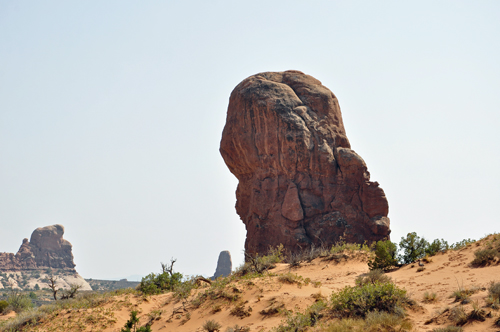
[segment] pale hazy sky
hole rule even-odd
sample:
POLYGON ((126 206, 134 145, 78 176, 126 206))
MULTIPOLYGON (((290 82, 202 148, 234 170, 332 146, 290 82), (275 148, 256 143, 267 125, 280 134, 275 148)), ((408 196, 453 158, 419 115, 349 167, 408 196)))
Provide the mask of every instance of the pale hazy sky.
POLYGON ((393 241, 398 242, 407 232, 414 231, 430 240, 440 237, 452 242, 500 231, 498 212, 500 193, 500 1, 123 1, 114 1, 0 1, 0 252, 16 252, 24 239, 37 227, 60 223, 66 227, 65 238, 72 243, 77 271, 86 278, 118 278, 160 271, 160 262, 176 256, 176 270, 186 274, 213 275, 220 250, 231 250, 234 266, 242 263, 245 228, 234 210, 237 181, 226 167, 218 151, 230 93, 239 82, 257 72, 296 69, 316 77, 338 97, 351 147, 365 159, 373 181, 378 181, 388 195, 393 241))

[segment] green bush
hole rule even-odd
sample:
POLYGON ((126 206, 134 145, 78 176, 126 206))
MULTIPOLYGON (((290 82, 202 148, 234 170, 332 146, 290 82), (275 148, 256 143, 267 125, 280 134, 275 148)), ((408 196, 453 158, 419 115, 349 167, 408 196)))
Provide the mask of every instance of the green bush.
POLYGON ((455 243, 450 246, 450 249, 454 250, 458 250, 463 248, 477 241, 474 240, 469 238, 470 239, 464 239, 455 243))
POLYGON ((158 274, 152 273, 142 278, 141 282, 139 286, 139 290, 145 294, 149 295, 153 294, 157 294, 161 293, 165 291, 173 291, 176 286, 180 285, 183 275, 177 272, 171 274, 167 272, 163 272, 158 274))
POLYGON ((139 324, 139 319, 137 316, 138 312, 136 311, 132 311, 131 314, 130 319, 126 322, 124 328, 119 332, 152 332, 150 325, 146 325, 142 327, 137 328, 138 322, 139 324))
POLYGON ((375 258, 373 260, 369 260, 368 265, 370 270, 374 270, 379 269, 386 271, 397 265, 396 252, 397 254, 397 248, 396 244, 388 240, 386 241, 380 241, 376 242, 374 250, 375 254, 375 258))
POLYGON ((1 300, 0 303, 0 314, 4 312, 4 310, 8 307, 9 303, 7 301, 3 300, 1 300))
POLYGON ((413 232, 407 234, 406 238, 402 237, 399 245, 403 253, 400 257, 400 260, 405 264, 412 263, 419 259, 423 258, 425 255, 425 251, 429 244, 424 238, 420 238, 416 233, 417 232, 413 232))
POLYGON ((429 255, 429 256, 433 256, 437 254, 439 252, 444 252, 448 250, 449 248, 448 242, 443 239, 439 240, 440 239, 435 239, 432 243, 428 244, 428 245, 425 249, 425 253, 429 255))
POLYGON ((30 298, 24 294, 20 292, 16 291, 13 290, 7 299, 8 304, 9 304, 8 308, 9 308, 17 313, 21 313, 19 312, 25 311, 32 308, 33 304, 30 298))
POLYGON ((332 293, 331 300, 332 310, 343 317, 351 317, 356 316, 365 317, 367 313, 375 310, 398 314, 403 314, 403 308, 408 302, 406 295, 406 290, 400 289, 392 283, 376 283, 374 284, 368 283, 362 286, 352 287, 348 286, 337 292, 332 293))

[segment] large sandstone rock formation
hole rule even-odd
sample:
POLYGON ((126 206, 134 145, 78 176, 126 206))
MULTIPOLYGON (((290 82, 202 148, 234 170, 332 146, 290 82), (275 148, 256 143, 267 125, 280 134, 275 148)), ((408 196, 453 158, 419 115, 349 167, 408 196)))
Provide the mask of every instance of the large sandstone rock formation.
POLYGON ((62 225, 54 225, 50 226, 38 228, 32 233, 30 241, 25 237, 19 250, 15 255, 11 253, 0 253, 0 270, 7 270, 11 271, 22 270, 33 270, 43 268, 49 268, 62 269, 74 271, 75 264, 73 262, 72 247, 71 243, 64 239, 63 240, 64 228, 62 225))
POLYGON ((377 182, 369 182, 370 175, 362 158, 351 149, 345 131, 338 101, 334 94, 316 79, 297 71, 259 73, 244 80, 231 93, 226 122, 222 136, 220 151, 228 168, 238 179, 236 210, 248 230, 244 249, 250 254, 266 252, 270 246, 282 244, 291 252, 311 246, 330 245, 340 240, 360 243, 388 238, 390 233, 388 214, 388 203, 384 193, 377 182))
POLYGON ((219 255, 218 261, 215 273, 213 277, 210 279, 216 279, 221 276, 225 277, 230 275, 232 271, 232 262, 230 252, 226 250, 227 251, 221 251, 219 255))

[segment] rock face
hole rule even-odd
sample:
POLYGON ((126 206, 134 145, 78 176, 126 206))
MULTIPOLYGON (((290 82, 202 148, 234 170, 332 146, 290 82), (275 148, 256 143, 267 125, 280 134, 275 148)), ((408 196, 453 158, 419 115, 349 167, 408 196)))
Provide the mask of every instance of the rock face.
POLYGON ((63 239, 64 229, 63 225, 53 225, 50 226, 38 228, 32 233, 30 242, 26 237, 19 250, 15 255, 11 253, 0 253, 0 270, 8 270, 12 271, 19 270, 31 270, 43 268, 49 268, 62 269, 74 271, 75 264, 73 262, 72 247, 71 243, 63 239))
POLYGON ((248 254, 265 253, 272 246, 283 244, 290 253, 310 246, 330 245, 340 240, 359 243, 375 241, 389 237, 388 203, 384 193, 377 182, 370 182, 370 175, 362 158, 351 149, 344 127, 338 101, 334 94, 317 79, 298 71, 260 73, 243 80, 231 93, 226 121, 221 140, 220 152, 228 168, 238 179, 236 210, 247 229, 245 248, 248 254))
POLYGON ((212 279, 216 279, 221 276, 225 277, 231 274, 232 270, 232 263, 231 256, 229 251, 221 251, 219 255, 218 261, 215 273, 212 279))

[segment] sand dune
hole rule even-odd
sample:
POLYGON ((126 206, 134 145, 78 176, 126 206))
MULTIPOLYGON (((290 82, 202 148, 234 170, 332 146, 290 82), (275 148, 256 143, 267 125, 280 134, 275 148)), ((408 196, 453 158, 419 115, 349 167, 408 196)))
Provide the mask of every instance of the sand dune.
MULTIPOLYGON (((238 297, 236 301, 221 298, 213 300, 209 299, 200 304, 192 301, 201 293, 207 290, 208 286, 194 290, 184 304, 171 293, 146 297, 135 294, 123 294, 109 299, 105 304, 93 309, 71 309, 61 311, 34 328, 27 328, 26 331, 120 331, 129 317, 131 310, 138 310, 141 324, 151 323, 152 331, 201 331, 204 321, 213 320, 222 324, 221 332, 236 325, 249 327, 251 331, 269 331, 280 324, 284 318, 277 310, 303 311, 320 297, 329 298, 332 292, 347 286, 354 286, 356 277, 368 272, 367 253, 358 253, 347 260, 339 263, 318 258, 308 263, 303 263, 298 267, 292 268, 287 264, 279 264, 267 275, 261 278, 241 279, 233 281, 221 288, 227 296, 238 297), (297 283, 290 284, 279 280, 281 276, 289 273, 298 276, 297 283), (241 318, 233 314, 239 313, 241 318), (239 304, 239 311, 235 309, 239 304)), ((416 301, 416 305, 408 311, 409 319, 413 322, 415 331, 429 331, 452 324, 448 317, 451 308, 461 306, 450 295, 459 288, 476 288, 477 292, 472 295, 469 303, 462 305, 466 312, 471 311, 474 300, 490 316, 483 322, 476 321, 467 323, 464 327, 464 331, 500 331, 500 326, 494 326, 494 322, 500 313, 486 306, 487 287, 492 282, 500 282, 500 265, 474 268, 470 266, 475 251, 487 240, 484 240, 457 251, 450 251, 433 256, 431 261, 424 264, 423 271, 417 272, 421 267, 417 264, 408 265, 388 274, 399 287, 406 289, 411 298, 416 301), (437 294, 437 300, 431 304, 423 301, 425 292, 437 294)), ((326 326, 327 321, 321 323, 326 326)))

